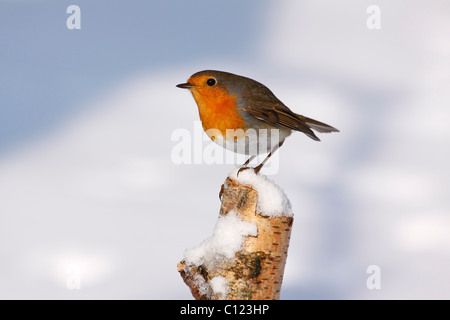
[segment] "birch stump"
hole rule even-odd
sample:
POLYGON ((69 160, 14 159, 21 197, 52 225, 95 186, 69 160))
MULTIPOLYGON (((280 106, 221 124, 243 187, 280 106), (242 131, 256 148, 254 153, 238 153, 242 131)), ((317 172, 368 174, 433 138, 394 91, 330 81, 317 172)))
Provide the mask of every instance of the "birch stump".
MULTIPOLYGON (((230 174, 223 186, 222 201, 218 220, 231 214, 236 215, 244 222, 256 225, 256 232, 252 235, 245 236, 239 249, 235 252, 234 257, 222 260, 218 263, 210 265, 206 263, 199 265, 189 263, 186 259, 178 263, 178 270, 195 299, 201 299, 214 300, 218 299, 239 300, 271 300, 280 298, 280 294, 293 220, 292 212, 285 212, 272 216, 264 215, 258 203, 258 197, 262 197, 252 185, 242 183, 239 179, 232 179, 230 174)), ((247 170, 240 173, 239 177, 247 172, 252 170, 247 170)), ((265 191, 263 196, 273 196, 265 191)), ((290 205, 286 197, 289 210, 284 211, 290 211, 290 205)), ((263 180, 268 181, 263 175, 263 180)))

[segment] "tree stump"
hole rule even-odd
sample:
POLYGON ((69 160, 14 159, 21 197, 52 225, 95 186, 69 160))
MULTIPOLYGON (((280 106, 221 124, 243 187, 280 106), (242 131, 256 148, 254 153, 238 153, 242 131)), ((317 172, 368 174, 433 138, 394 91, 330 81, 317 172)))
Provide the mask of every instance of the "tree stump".
MULTIPOLYGON (((289 202, 286 197, 284 202, 288 204, 288 208, 276 214, 267 215, 258 203, 258 187, 244 183, 239 179, 228 177, 223 186, 222 203, 214 235, 198 248, 196 252, 187 251, 184 260, 178 263, 178 270, 195 299, 201 299, 214 300, 218 299, 239 300, 264 300, 279 299, 289 243, 293 218, 289 202), (236 247, 231 253, 221 246, 226 246, 228 242, 236 247), (227 229, 225 220, 230 221, 235 224, 227 229), (227 240, 228 234, 237 232, 238 238, 234 235, 227 240), (241 241, 236 246, 236 241, 241 241)), ((274 191, 265 189, 264 195, 268 196, 281 190, 273 185, 274 191)), ((267 184, 268 180, 263 176, 256 176, 251 179, 261 179, 267 184)), ((239 177, 245 173, 249 175, 255 175, 246 171, 240 172, 239 177)))

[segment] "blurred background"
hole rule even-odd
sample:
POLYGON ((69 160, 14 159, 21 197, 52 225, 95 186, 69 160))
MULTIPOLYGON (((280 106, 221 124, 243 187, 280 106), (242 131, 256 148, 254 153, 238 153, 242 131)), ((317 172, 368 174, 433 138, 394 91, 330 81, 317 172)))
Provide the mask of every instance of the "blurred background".
POLYGON ((192 299, 176 268, 186 249, 192 248, 211 235, 220 209, 218 191, 235 164, 174 164, 172 132, 183 128, 194 135, 195 122, 199 120, 197 108, 189 92, 174 87, 199 70, 216 69, 241 74, 264 83, 292 110, 338 127, 341 133, 320 136, 320 144, 301 134, 293 134, 279 151, 279 170, 269 178, 284 189, 291 202, 295 216, 281 299, 450 299, 450 262, 450 150, 450 2, 445 0, 423 1, 263 1, 259 0, 127 1, 0 0, 0 299, 192 299), (81 29, 67 29, 68 5, 77 4, 81 11, 81 29), (368 266, 379 266, 380 289, 368 289, 368 266), (370 27, 374 12, 366 9, 372 4, 379 7, 379 29, 370 27))

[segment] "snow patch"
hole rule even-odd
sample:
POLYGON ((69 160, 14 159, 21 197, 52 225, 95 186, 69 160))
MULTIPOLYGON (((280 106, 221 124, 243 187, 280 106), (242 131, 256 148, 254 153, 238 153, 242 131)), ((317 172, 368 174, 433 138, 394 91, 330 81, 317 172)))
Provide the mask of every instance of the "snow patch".
POLYGON ((227 294, 230 292, 229 283, 227 279, 225 277, 221 276, 217 276, 212 278, 209 282, 210 285, 214 295, 219 295, 219 300, 223 300, 227 298, 227 294))
POLYGON ((206 281, 202 276, 197 274, 197 275, 194 276, 193 281, 195 285, 196 288, 198 288, 198 291, 200 295, 205 296, 209 298, 211 298, 210 295, 210 285, 208 285, 206 281))
POLYGON ((293 216, 291 205, 289 200, 282 189, 266 177, 267 176, 255 174, 252 169, 241 171, 238 176, 237 173, 240 168, 235 168, 229 175, 230 178, 244 185, 250 185, 258 192, 257 211, 260 215, 272 217, 281 216, 293 216))
POLYGON ((241 249, 246 236, 257 236, 257 226, 256 222, 247 222, 242 220, 239 214, 231 210, 227 215, 220 215, 215 226, 212 236, 203 241, 200 245, 185 252, 184 259, 188 265, 200 266, 202 265, 209 269, 210 269, 234 257, 237 252, 241 249))

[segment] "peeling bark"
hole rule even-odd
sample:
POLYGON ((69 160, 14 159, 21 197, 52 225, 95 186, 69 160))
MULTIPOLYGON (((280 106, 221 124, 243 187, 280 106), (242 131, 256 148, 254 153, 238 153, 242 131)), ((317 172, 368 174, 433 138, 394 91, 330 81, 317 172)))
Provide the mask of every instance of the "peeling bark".
POLYGON ((219 215, 226 215, 231 211, 237 212, 243 221, 257 223, 257 236, 247 236, 241 250, 235 254, 234 258, 209 270, 203 266, 191 266, 182 261, 178 263, 178 269, 184 281, 188 286, 195 299, 204 299, 213 300, 217 299, 240 300, 262 300, 279 299, 293 220, 293 216, 282 216, 272 217, 264 216, 257 212, 258 192, 249 185, 242 185, 229 177, 223 186, 222 203, 219 215), (229 288, 226 294, 215 293, 209 284, 210 280, 218 276, 224 277, 228 280, 229 288))

